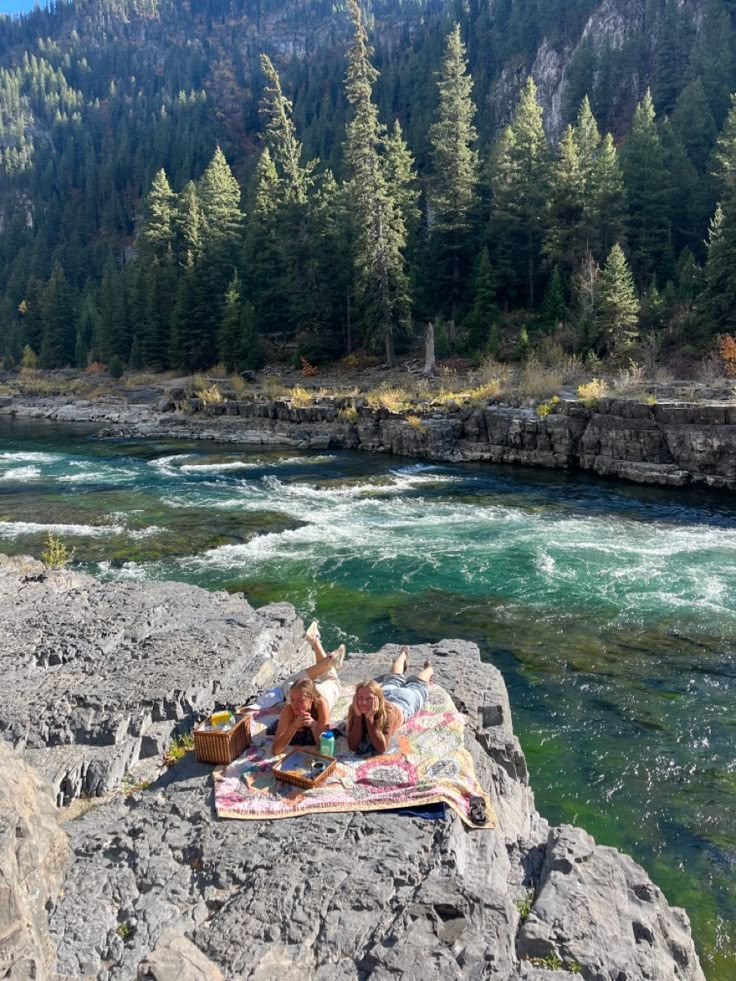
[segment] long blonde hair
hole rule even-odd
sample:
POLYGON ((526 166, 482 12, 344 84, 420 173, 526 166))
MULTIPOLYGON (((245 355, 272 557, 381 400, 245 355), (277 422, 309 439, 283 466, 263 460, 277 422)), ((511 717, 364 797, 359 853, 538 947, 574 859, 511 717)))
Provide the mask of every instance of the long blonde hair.
MULTIPOLYGON (((376 727, 380 732, 385 733, 388 728, 390 719, 388 707, 381 686, 374 680, 370 680, 361 683, 356 686, 356 695, 361 688, 367 689, 377 698, 379 706, 375 716, 375 723, 376 727)), ((347 725, 349 731, 352 726, 356 714, 352 701, 348 713, 347 725)))
POLYGON ((312 714, 313 718, 317 719, 318 705, 321 701, 321 697, 317 688, 312 679, 308 678, 303 678, 294 682, 289 692, 289 703, 291 696, 291 692, 298 690, 302 690, 307 697, 311 699, 310 713, 312 714))

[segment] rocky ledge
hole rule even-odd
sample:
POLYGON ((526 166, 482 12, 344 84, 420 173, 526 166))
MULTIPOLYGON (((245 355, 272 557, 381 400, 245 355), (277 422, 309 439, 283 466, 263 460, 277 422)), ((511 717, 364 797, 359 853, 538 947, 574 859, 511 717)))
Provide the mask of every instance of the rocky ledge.
MULTIPOLYGON (((440 822, 393 813, 327 814, 273 822, 220 821, 214 815, 211 770, 187 755, 170 770, 161 771, 157 754, 177 730, 190 726, 197 713, 240 698, 306 662, 303 625, 287 603, 253 611, 243 598, 177 584, 106 584, 76 573, 47 573, 33 560, 4 560, 0 565, 2 700, 0 754, 0 977, 31 978, 54 977, 178 981, 227 979, 350 981, 482 979, 542 981, 579 977, 592 981, 703 981, 685 912, 669 907, 661 892, 632 860, 571 826, 551 828, 536 810, 502 675, 472 645, 458 640, 411 648, 412 662, 430 656, 438 676, 466 717, 466 743, 498 815, 496 831, 469 831, 451 812, 440 822), (56 813, 52 801, 64 802, 80 792, 102 795, 56 813)), ((383 671, 393 647, 374 654, 350 654, 343 673, 348 682, 383 671)))
POLYGON ((724 402, 696 403, 669 400, 651 403, 619 398, 602 398, 589 405, 573 399, 552 401, 537 407, 499 404, 465 405, 449 403, 439 408, 417 406, 411 413, 394 413, 356 398, 325 398, 299 407, 287 399, 230 401, 206 405, 196 398, 185 400, 189 411, 179 411, 169 395, 145 405, 123 401, 71 402, 60 398, 0 399, 0 414, 105 424, 100 435, 116 437, 176 437, 236 442, 253 445, 285 445, 315 449, 348 449, 380 452, 439 461, 508 463, 556 469, 578 469, 637 482, 670 486, 703 485, 718 489, 736 489, 736 405, 724 402))

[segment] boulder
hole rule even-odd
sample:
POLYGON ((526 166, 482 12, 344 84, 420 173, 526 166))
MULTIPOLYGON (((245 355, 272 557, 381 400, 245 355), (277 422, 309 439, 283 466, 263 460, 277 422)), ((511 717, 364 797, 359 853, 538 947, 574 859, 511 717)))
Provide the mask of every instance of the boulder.
POLYGON ((5 741, 0 740, 0 978, 49 978, 55 970, 56 950, 49 936, 47 906, 55 901, 71 854, 66 836, 60 826, 51 790, 5 741))

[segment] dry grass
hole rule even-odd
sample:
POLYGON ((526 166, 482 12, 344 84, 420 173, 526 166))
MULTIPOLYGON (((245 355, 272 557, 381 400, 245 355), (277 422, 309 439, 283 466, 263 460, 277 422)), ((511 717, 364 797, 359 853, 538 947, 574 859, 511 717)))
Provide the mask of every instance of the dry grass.
POLYGON ((366 398, 367 404, 374 409, 384 408, 393 413, 401 413, 408 405, 410 401, 409 393, 403 388, 383 386, 367 393, 366 398))
POLYGON ((608 387, 604 380, 594 378, 590 382, 582 384, 578 387, 577 392, 579 399, 588 407, 594 405, 597 400, 608 395, 608 387))
POLYGON ((262 392, 265 397, 271 399, 283 398, 289 394, 290 390, 284 384, 280 376, 267 376, 264 380, 262 386, 262 392))
POLYGON ((289 396, 293 407, 298 408, 303 408, 312 405, 314 401, 314 396, 312 392, 300 386, 295 386, 290 392, 289 396))
POLYGON ((522 397, 541 398, 547 398, 556 393, 563 384, 563 374, 557 366, 546 366, 533 359, 523 366, 515 384, 516 393, 522 397))
POLYGON ((206 387, 194 389, 196 397, 200 399, 205 406, 222 403, 224 399, 219 387, 214 383, 206 387))
POLYGON ((236 399, 241 399, 248 395, 252 390, 248 382, 237 373, 232 373, 228 380, 231 388, 236 399))
POLYGON ((630 359, 628 366, 619 370, 614 376, 612 382, 613 387, 617 394, 636 394, 640 393, 645 383, 646 373, 645 367, 630 359))
MULTIPOLYGON (((149 386, 158 386, 165 377, 164 375, 147 372, 138 372, 126 376, 121 380, 121 384, 127 389, 149 386)), ((172 374, 170 377, 174 377, 172 374)))
POLYGON ((501 395, 503 391, 503 385, 500 378, 491 378, 491 379, 469 390, 466 394, 469 402, 476 405, 483 404, 487 404, 489 401, 498 399, 501 395))
POLYGON ((419 432, 425 432, 425 427, 423 421, 419 416, 411 414, 406 416, 405 420, 410 427, 419 432))

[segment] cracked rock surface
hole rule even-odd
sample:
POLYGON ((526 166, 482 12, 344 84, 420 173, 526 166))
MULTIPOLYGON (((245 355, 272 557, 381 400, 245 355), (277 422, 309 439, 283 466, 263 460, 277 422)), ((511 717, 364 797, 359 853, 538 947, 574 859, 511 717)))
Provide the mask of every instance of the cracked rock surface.
MULTIPOLYGON (((429 656, 441 683, 466 715, 466 743, 498 816, 496 831, 468 831, 449 809, 445 820, 429 821, 394 813, 337 813, 266 822, 216 819, 210 766, 198 764, 191 753, 143 790, 110 794, 64 824, 72 857, 59 893, 48 904, 47 948, 57 954, 57 978, 187 980, 210 978, 303 981, 455 980, 537 981, 577 977, 597 981, 703 981, 684 912, 669 907, 663 895, 631 858, 597 844, 578 827, 551 828, 535 809, 523 753, 514 734, 507 692, 498 669, 481 662, 477 646, 456 639, 409 649, 412 666, 429 656)), ((238 701, 306 660, 301 622, 287 604, 252 611, 242 599, 171 583, 137 586, 103 583, 69 573, 46 577, 34 564, 6 563, 0 575, 0 603, 10 612, 10 595, 25 613, 5 626, 3 734, 33 761, 59 752, 47 734, 70 733, 67 749, 84 756, 100 746, 100 733, 141 740, 150 715, 176 727, 195 705, 208 711, 217 699, 238 701), (69 635, 74 636, 75 657, 50 660, 69 635), (96 624, 105 625, 99 636, 119 639, 105 650, 96 641, 96 624), (74 722, 64 722, 72 704, 80 711, 74 722)), ((342 675, 349 683, 384 672, 396 647, 373 654, 350 654, 342 675)), ((1 818, 11 827, 13 801, 5 798, 1 818)))

